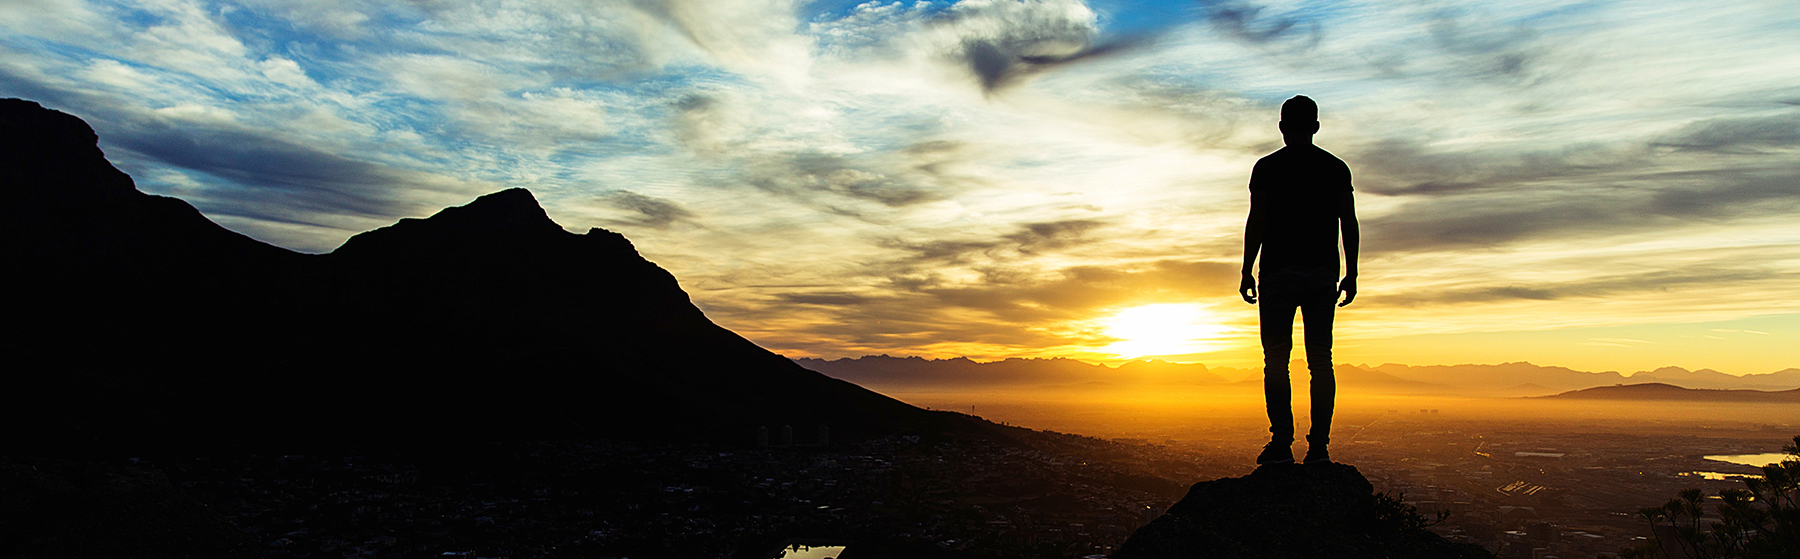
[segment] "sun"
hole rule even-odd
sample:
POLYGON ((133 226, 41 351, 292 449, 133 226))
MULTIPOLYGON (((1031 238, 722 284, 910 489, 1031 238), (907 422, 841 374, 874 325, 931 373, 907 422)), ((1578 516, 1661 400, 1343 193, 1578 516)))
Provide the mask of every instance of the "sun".
POLYGON ((1191 303, 1166 303, 1145 305, 1123 309, 1109 317, 1101 320, 1105 334, 1120 340, 1099 349, 1120 358, 1133 359, 1142 357, 1193 354, 1212 350, 1221 345, 1221 339, 1229 330, 1215 314, 1203 306, 1191 303))

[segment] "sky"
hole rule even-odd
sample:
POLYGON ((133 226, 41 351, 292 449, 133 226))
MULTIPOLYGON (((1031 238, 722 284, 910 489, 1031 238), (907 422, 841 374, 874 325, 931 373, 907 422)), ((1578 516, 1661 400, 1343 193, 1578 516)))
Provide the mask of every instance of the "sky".
POLYGON ((108 157, 149 193, 180 197, 230 229, 295 251, 328 252, 352 235, 508 188, 527 187, 565 229, 621 231, 644 256, 669 270, 713 320, 784 356, 825 358, 880 354, 987 359, 1061 356, 1108 363, 1147 356, 1244 368, 1259 362, 1256 312, 1236 296, 1251 165, 1281 146, 1276 114, 1283 99, 1305 93, 1321 105, 1319 144, 1351 166, 1363 238, 1359 298, 1337 315, 1337 360, 1353 363, 1459 364, 1515 361, 1624 372, 1674 365, 1745 375, 1800 364, 1800 11, 1787 2, 1172 1, 986 0, 891 2, 760 0, 143 0, 12 0, 0 3, 0 96, 27 98, 88 120, 108 157))

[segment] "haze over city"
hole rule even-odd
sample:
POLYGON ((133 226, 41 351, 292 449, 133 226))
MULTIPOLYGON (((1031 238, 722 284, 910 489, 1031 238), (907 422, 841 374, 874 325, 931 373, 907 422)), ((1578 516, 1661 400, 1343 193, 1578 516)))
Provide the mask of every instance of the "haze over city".
POLYGON ((29 98, 92 122, 108 156, 147 192, 181 197, 224 226, 288 249, 327 252, 353 234, 509 187, 530 187, 557 222, 576 232, 597 226, 625 233, 645 256, 671 271, 714 321, 788 357, 1068 357, 1109 364, 1142 357, 1247 368, 1257 361, 1254 310, 1233 295, 1251 162, 1281 145, 1274 121, 1280 100, 1303 92, 1321 103, 1319 142, 1351 165, 1365 234, 1361 298, 1337 318, 1340 362, 1430 364, 1529 362, 1595 371, 1712 368, 1732 374, 1766 373, 1800 364, 1790 342, 1800 333, 1799 173, 1793 164, 1800 120, 1800 45, 1795 12, 1780 2, 1425 3, 1016 1, 894 2, 748 0, 612 2, 41 1, 0 5, 0 96, 29 98))

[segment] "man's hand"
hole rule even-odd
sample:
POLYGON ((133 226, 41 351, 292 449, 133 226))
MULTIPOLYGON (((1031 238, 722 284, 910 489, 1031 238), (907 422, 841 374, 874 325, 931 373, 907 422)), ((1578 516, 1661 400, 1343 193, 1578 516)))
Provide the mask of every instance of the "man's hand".
POLYGON ((1349 305, 1354 300, 1357 291, 1356 280, 1355 276, 1347 276, 1341 280, 1338 291, 1345 296, 1342 301, 1338 306, 1343 307, 1349 305))
POLYGON ((1242 273, 1242 277, 1239 290, 1241 297, 1248 303, 1255 304, 1257 297, 1257 288, 1255 280, 1251 273, 1242 273))

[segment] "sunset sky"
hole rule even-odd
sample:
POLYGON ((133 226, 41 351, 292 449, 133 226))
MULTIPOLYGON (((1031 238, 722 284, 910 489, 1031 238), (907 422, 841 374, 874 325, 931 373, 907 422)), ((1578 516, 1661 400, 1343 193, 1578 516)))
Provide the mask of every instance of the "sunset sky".
POLYGON ((785 356, 1072 357, 1101 362, 1164 353, 1172 360, 1244 367, 1257 362, 1254 309, 1235 296, 1250 166, 1281 145, 1275 122, 1280 101, 1299 93, 1319 100, 1323 128, 1316 141, 1351 165, 1364 235, 1360 298, 1338 316, 1340 362, 1442 364, 1516 361, 1625 372, 1672 365, 1748 374, 1800 366, 1800 14, 1792 2, 1322 2, 979 0, 886 3, 762 0, 342 0, 150 1, 12 0, 0 3, 0 96, 27 98, 88 120, 110 159, 151 193, 182 197, 228 228, 290 249, 326 253, 354 234, 510 187, 527 187, 568 230, 615 229, 675 276, 712 319, 785 356))

